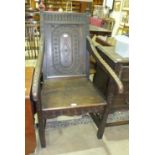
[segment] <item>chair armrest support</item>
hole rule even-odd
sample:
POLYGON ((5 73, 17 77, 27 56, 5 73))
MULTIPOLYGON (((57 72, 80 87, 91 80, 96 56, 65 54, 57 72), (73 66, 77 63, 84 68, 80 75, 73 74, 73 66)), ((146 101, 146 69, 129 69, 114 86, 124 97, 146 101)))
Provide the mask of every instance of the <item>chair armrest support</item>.
POLYGON ((89 36, 87 38, 87 48, 92 55, 94 56, 98 63, 100 63, 102 67, 106 70, 109 76, 114 80, 117 85, 118 89, 118 91, 120 94, 123 93, 124 89, 123 84, 119 78, 116 74, 115 72, 108 64, 100 55, 96 49, 94 44, 95 44, 89 36))
POLYGON ((33 101, 37 101, 36 102, 39 100, 40 96, 39 89, 40 91, 40 84, 41 80, 40 82, 42 71, 42 66, 44 54, 43 47, 40 43, 40 49, 38 58, 34 73, 32 84, 32 97, 33 101))

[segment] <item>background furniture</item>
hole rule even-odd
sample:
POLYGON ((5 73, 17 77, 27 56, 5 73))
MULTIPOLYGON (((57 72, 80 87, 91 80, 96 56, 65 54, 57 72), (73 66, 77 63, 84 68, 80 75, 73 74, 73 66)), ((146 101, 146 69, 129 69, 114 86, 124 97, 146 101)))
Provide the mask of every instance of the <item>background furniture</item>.
MULTIPOLYGON (((118 94, 117 91, 117 86, 112 82, 111 84, 107 71, 102 69, 99 65, 96 65, 96 73, 95 73, 93 82, 101 92, 102 92, 107 99, 111 92, 112 93, 114 94, 112 101, 111 110, 110 109, 111 113, 112 113, 116 111, 128 110, 129 108, 129 60, 128 58, 124 58, 119 55, 115 52, 115 46, 110 46, 110 44, 106 44, 102 42, 98 40, 98 42, 100 42, 100 44, 104 44, 104 46, 98 45, 96 46, 98 51, 103 59, 111 66, 117 75, 121 80, 123 83, 124 87, 124 91, 122 94, 118 94), (111 86, 112 85, 114 85, 114 89, 112 91, 111 86)), ((117 122, 114 124, 113 125, 117 124, 121 124, 128 123, 128 120, 121 122, 117 122)))
POLYGON ((89 29, 90 33, 91 36, 96 35, 109 36, 111 36, 112 31, 104 28, 95 26, 93 25, 89 25, 89 29))
POLYGON ((25 70, 25 155, 29 155, 30 153, 34 152, 34 151, 36 147, 36 139, 34 125, 33 108, 32 103, 30 98, 31 88, 32 81, 34 68, 30 67, 26 67, 25 70))
POLYGON ((102 138, 104 131, 109 111, 109 106, 111 102, 111 96, 108 97, 106 102, 101 94, 95 87, 89 79, 89 55, 88 51, 93 53, 98 62, 104 67, 112 78, 116 82, 120 94, 123 90, 123 85, 117 76, 107 63, 99 56, 90 38, 87 38, 87 45, 86 42, 86 36, 88 36, 88 16, 85 14, 75 13, 71 13, 41 12, 41 44, 39 56, 35 70, 33 82, 32 92, 33 96, 33 100, 36 104, 37 108, 39 128, 39 134, 42 148, 46 146, 45 133, 46 119, 53 118, 62 115, 81 115, 87 113, 95 114, 99 116, 99 120, 96 124, 98 128, 97 137, 102 138))
MULTIPOLYGON (((89 1, 91 0, 44 0, 43 2, 45 6, 45 10, 58 11, 58 9, 61 7, 65 12, 66 10, 66 4, 71 2, 72 4, 72 11, 77 12, 85 12, 88 6, 88 3, 93 3, 89 1)), ((32 9, 34 10, 39 8, 36 7, 36 1, 34 0, 25 0, 25 4, 26 10, 31 8, 32 9)), ((96 3, 96 1, 94 0, 94 4, 98 4, 99 4, 98 2, 96 3)), ((100 2, 101 5, 101 2, 102 0, 100 2)))
POLYGON ((40 36, 40 12, 38 11, 31 10, 27 10, 25 13, 25 59, 28 60, 37 59, 39 52, 39 46, 40 42, 39 44, 40 36))
MULTIPOLYGON (((61 7, 65 12, 66 8, 66 4, 68 0, 56 0, 58 1, 54 0, 45 0, 44 5, 45 3, 46 9, 46 10, 50 9, 50 6, 53 11, 59 11, 57 10, 61 7)), ((81 3, 77 1, 72 1, 72 11, 79 12, 81 11, 81 3)))
POLYGON ((32 21, 26 21, 25 26, 25 59, 37 59, 39 52, 39 41, 40 39, 39 26, 38 22, 32 21))
POLYGON ((120 14, 121 15, 120 18, 120 22, 118 30, 118 32, 116 33, 121 34, 129 34, 129 0, 122 0, 120 14))
POLYGON ((115 23, 115 20, 112 18, 108 17, 104 17, 103 19, 102 17, 103 22, 103 26, 102 27, 104 28, 112 31, 115 23))
MULTIPOLYGON (((36 60, 38 56, 39 50, 40 29, 40 12, 38 8, 36 8, 36 3, 40 3, 34 0, 26 0, 25 3, 25 59, 28 60, 36 60)), ((112 30, 114 24, 114 20, 111 18, 103 18, 102 27, 99 28, 94 26, 90 26, 90 34, 92 35, 97 34, 95 35, 111 36, 112 30)), ((99 5, 101 6, 103 2, 103 0, 94 0, 93 2, 89 2, 77 0, 72 0, 72 11, 75 12, 84 12, 88 11, 88 7, 92 9, 94 5, 99 5)), ((46 11, 59 11, 57 10, 61 7, 65 12, 66 9, 66 5, 69 0, 44 0, 45 8, 46 11)), ((90 13, 91 12, 93 11, 89 9, 90 13)), ((68 5, 69 6, 70 6, 69 2, 68 5)))

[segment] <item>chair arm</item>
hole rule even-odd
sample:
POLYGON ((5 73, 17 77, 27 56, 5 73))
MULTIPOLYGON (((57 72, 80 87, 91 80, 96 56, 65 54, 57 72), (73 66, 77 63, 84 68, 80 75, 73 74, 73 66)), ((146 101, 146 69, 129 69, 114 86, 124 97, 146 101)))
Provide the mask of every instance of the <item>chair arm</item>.
POLYGON ((43 47, 44 46, 40 45, 40 49, 38 58, 34 73, 32 84, 32 97, 33 101, 38 101, 39 99, 39 94, 40 96, 39 92, 40 86, 40 82, 42 70, 43 57, 44 57, 43 47))
POLYGON ((123 93, 124 89, 123 84, 119 78, 116 74, 115 72, 108 64, 100 55, 96 49, 94 45, 94 43, 88 35, 87 40, 87 47, 91 53, 95 58, 107 72, 110 77, 114 80, 117 85, 118 89, 118 91, 120 94, 123 93))

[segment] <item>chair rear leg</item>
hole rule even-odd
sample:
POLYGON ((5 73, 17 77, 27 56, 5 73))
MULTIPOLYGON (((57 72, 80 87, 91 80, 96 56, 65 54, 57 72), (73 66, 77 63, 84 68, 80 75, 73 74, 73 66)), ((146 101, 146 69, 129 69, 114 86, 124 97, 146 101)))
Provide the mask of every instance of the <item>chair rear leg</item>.
POLYGON ((97 135, 98 139, 101 139, 103 136, 105 129, 108 117, 108 115, 110 111, 112 103, 112 98, 113 100, 114 93, 113 93, 115 89, 112 79, 110 79, 110 84, 108 85, 110 85, 108 89, 110 90, 108 90, 109 94, 107 98, 107 105, 106 105, 104 110, 103 113, 100 123, 98 126, 98 130, 97 135))
POLYGON ((98 127, 97 135, 98 139, 101 139, 103 136, 105 129, 106 125, 109 112, 109 108, 110 107, 106 106, 104 111, 102 112, 104 112, 102 116, 102 118, 98 127))
POLYGON ((45 127, 46 119, 43 118, 41 104, 41 99, 39 99, 38 102, 36 102, 37 113, 38 117, 38 127, 39 135, 40 143, 42 148, 46 147, 45 132, 45 127))
POLYGON ((45 121, 41 116, 40 117, 38 113, 38 125, 39 135, 41 146, 42 148, 46 147, 45 134, 45 121))

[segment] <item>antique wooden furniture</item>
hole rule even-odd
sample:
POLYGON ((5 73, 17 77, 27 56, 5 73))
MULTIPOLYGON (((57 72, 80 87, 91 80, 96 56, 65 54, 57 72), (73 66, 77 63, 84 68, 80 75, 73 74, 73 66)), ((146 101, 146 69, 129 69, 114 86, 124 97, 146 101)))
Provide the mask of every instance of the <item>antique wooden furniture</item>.
POLYGON ((101 20, 103 20, 103 28, 107 29, 112 31, 115 24, 115 22, 114 18, 109 17, 105 17, 101 20))
POLYGON ((39 134, 42 148, 46 146, 45 135, 46 119, 53 118, 62 115, 79 115, 87 113, 96 113, 100 118, 99 123, 97 123, 98 130, 97 135, 98 138, 102 138, 104 131, 109 110, 108 106, 109 108, 111 97, 110 95, 106 102, 101 94, 89 80, 89 52, 93 53, 98 62, 104 67, 112 78, 116 83, 118 87, 119 92, 122 93, 123 91, 123 86, 121 82, 117 76, 113 71, 99 55, 92 43, 91 39, 88 37, 88 18, 86 14, 76 13, 67 13, 41 12, 41 44, 39 56, 35 70, 32 88, 32 94, 33 100, 36 104, 37 109, 38 117, 39 134), (86 36, 87 38, 87 45, 86 42, 86 36))
POLYGON ((36 11, 26 11, 25 14, 25 59, 36 59, 38 57, 39 49, 40 32, 39 27, 40 29, 40 22, 39 20, 40 16, 40 12, 36 11))
POLYGON ((72 10, 74 12, 85 12, 87 7, 87 3, 91 3, 89 2, 93 3, 89 0, 46 0, 45 2, 44 0, 45 7, 46 5, 46 10, 52 9, 54 11, 58 11, 58 10, 60 7, 64 10, 62 11, 67 11, 68 9, 66 9, 67 4, 68 5, 73 5, 71 6, 72 8, 71 10, 69 9, 70 12, 72 10))
POLYGON ((99 27, 93 25, 89 25, 89 29, 90 33, 92 36, 95 35, 109 36, 111 36, 112 30, 109 30, 105 28, 99 27))
POLYGON ((25 155, 29 155, 27 154, 34 152, 36 145, 36 141, 34 125, 33 113, 33 109, 30 97, 31 87, 33 74, 34 68, 30 67, 26 67, 25 70, 25 155))
MULTIPOLYGON (((52 7, 53 12, 54 11, 59 11, 57 10, 61 7, 64 11, 66 11, 66 7, 68 0, 56 0, 58 1, 52 0, 46 0, 44 3, 46 7, 46 11, 47 9, 48 11, 49 7, 52 7)), ((80 2, 74 1, 72 3, 72 10, 78 12, 80 12, 81 5, 80 2)))
POLYGON ((37 59, 39 52, 39 46, 40 34, 38 28, 39 30, 39 23, 35 21, 26 21, 25 26, 25 59, 37 59))
MULTIPOLYGON (((111 82, 106 70, 102 69, 97 63, 96 68, 96 72, 94 76, 94 80, 93 81, 97 88, 103 93, 106 98, 112 93, 113 93, 113 95, 111 107, 111 112, 126 110, 130 109, 129 108, 129 58, 124 58, 115 52, 115 46, 110 46, 110 44, 106 42, 99 40, 101 39, 96 38, 96 42, 100 44, 96 44, 96 47, 101 56, 111 67, 116 73, 123 83, 124 88, 124 92, 122 94, 118 94, 117 91, 116 85, 112 83, 111 82), (111 89, 111 85, 115 86, 114 87, 113 90, 111 89)), ((128 120, 121 122, 117 122, 113 125, 117 124, 121 124, 128 123, 128 120)))

